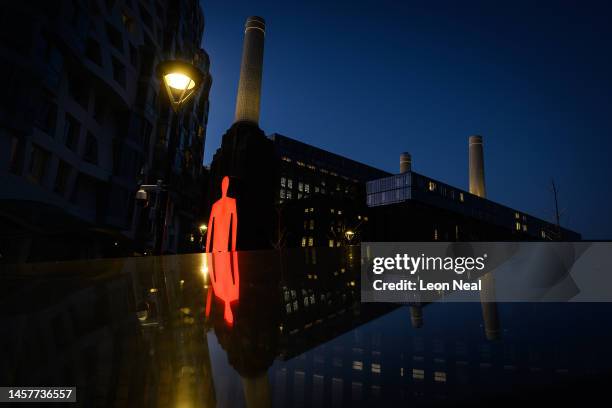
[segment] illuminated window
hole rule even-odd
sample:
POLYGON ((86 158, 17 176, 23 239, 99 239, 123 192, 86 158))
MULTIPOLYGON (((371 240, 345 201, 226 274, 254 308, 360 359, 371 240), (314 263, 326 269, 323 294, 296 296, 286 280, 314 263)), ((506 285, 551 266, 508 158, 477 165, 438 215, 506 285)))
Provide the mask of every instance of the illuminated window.
POLYGON ((331 239, 329 241, 329 247, 332 247, 333 249, 334 245, 334 241, 335 240, 331 239))
POLYGON ((306 237, 303 237, 301 242, 301 246, 304 247, 306 246, 306 237))
POLYGON ((446 373, 444 372, 440 372, 436 371, 435 373, 434 371, 434 381, 439 382, 446 382, 446 373))
POLYGON ((312 247, 314 245, 314 241, 313 237, 309 237, 308 242, 308 246, 312 247))
POLYGON ((528 229, 527 224, 523 224, 522 226, 523 232, 527 232, 528 229))
POLYGON ((428 183, 428 187, 429 191, 435 191, 436 189, 436 183, 432 181, 429 181, 428 183))
POLYGON ((299 192, 298 191, 298 195, 297 198, 300 199, 303 197, 303 194, 299 192))
POLYGON ((414 379, 423 380, 425 375, 424 370, 420 369, 413 369, 413 377, 414 379))
POLYGON ((282 159, 283 160, 287 162, 290 162, 293 161, 289 158, 285 156, 283 156, 282 159))
POLYGON ((463 192, 460 192, 459 194, 459 198, 460 202, 464 202, 464 196, 463 192))
POLYGON ((293 187, 293 181, 292 179, 288 179, 287 182, 287 187, 290 189, 294 188, 293 187))
POLYGON ((286 193, 285 189, 281 189, 280 192, 280 198, 282 199, 286 198, 286 193))
POLYGON ((310 230, 314 230, 315 222, 314 220, 310 220, 310 230))
POLYGON ((381 365, 377 363, 372 363, 371 365, 371 369, 372 373, 380 374, 381 372, 381 365))
POLYGON ((363 363, 360 361, 353 361, 352 368, 357 371, 362 371, 363 367, 363 363))
POLYGON ((541 230, 541 238, 545 239, 546 238, 546 234, 544 230, 541 230))
POLYGON ((310 186, 309 184, 305 184, 304 187, 304 191, 307 193, 311 192, 310 191, 310 186))
POLYGON ((286 187, 286 179, 285 177, 281 177, 280 183, 282 187, 286 187))
POLYGON ((335 209, 331 208, 330 211, 332 214, 335 213, 335 209))
POLYGON ((301 191, 299 192, 303 191, 303 187, 304 187, 302 182, 299 182, 298 185, 298 191, 301 191))
POLYGON ((520 222, 516 222, 515 224, 515 228, 518 232, 519 231, 521 230, 521 226, 520 222))
POLYGON ((286 194, 286 198, 288 199, 292 199, 292 193, 291 191, 287 191, 286 194))
POLYGON ((519 213, 517 212, 515 212, 515 219, 517 219, 517 221, 520 217, 519 213))
POLYGON ((367 222, 368 221, 368 217, 366 215, 363 219, 365 219, 363 220, 367 222))
POLYGON ((315 186, 314 189, 315 193, 319 193, 320 189, 319 186, 315 186))
POLYGON ((435 229, 434 230, 434 240, 436 240, 437 242, 438 238, 438 232, 437 228, 435 229))
POLYGON ((340 215, 342 215, 342 211, 340 210, 338 210, 337 214, 340 215))
POLYGON ((310 209, 311 214, 312 213, 314 212, 314 208, 312 206, 310 209))

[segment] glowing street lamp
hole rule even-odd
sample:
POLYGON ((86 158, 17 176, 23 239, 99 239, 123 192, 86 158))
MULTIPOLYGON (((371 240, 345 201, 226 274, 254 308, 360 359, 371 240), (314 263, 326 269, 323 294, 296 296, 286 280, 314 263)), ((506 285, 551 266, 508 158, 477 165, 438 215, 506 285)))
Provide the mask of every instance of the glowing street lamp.
POLYGON ((345 233, 345 235, 347 239, 349 242, 350 243, 355 234, 352 230, 347 230, 345 233))
POLYGON ((199 230, 201 235, 204 235, 207 231, 208 228, 206 224, 203 224, 199 225, 199 230))
POLYGON ((188 99, 194 95, 202 83, 204 76, 202 72, 195 66, 189 63, 177 60, 168 60, 160 63, 157 68, 158 73, 162 78, 174 112, 178 112, 181 107, 188 99))

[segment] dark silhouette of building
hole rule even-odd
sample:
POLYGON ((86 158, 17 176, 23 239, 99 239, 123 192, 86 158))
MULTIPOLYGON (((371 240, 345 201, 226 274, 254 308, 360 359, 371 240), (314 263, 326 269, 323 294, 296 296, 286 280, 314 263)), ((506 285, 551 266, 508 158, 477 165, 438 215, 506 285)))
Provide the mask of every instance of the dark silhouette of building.
POLYGON ((273 141, 277 159, 279 163, 279 173, 277 201, 306 198, 318 195, 333 197, 345 197, 353 199, 359 199, 364 198, 364 182, 390 175, 389 173, 288 137, 275 133, 269 137, 273 141))
POLYGON ((169 190, 166 208, 164 252, 183 252, 192 249, 193 234, 197 234, 196 209, 200 208, 205 172, 202 163, 208 113, 208 93, 211 82, 208 56, 200 47, 205 18, 196 0, 175 0, 167 2, 111 1, 63 1, 55 2, 10 2, 3 5, 0 26, 0 73, 5 83, 0 109, 0 177, 3 187, 0 196, 0 251, 3 261, 29 261, 127 255, 146 252, 152 245, 154 210, 136 207, 134 197, 140 183, 154 184, 162 178, 169 190), (155 69, 159 62, 170 57, 193 61, 206 75, 200 93, 177 116, 171 109, 155 69))
MULTIPOLYGON (((481 136, 472 136, 469 143, 470 161, 470 192, 449 185, 417 173, 411 170, 367 183, 367 204, 370 208, 369 214, 373 220, 370 224, 369 239, 383 241, 465 241, 552 240, 553 232, 557 230, 556 225, 486 199, 484 176, 484 157, 481 136)), ((581 234, 562 228, 561 239, 570 241, 581 240, 581 234)))
MULTIPOLYGON (((400 173, 395 175, 383 171, 278 134, 269 137, 274 141, 279 173, 277 180, 276 216, 278 225, 274 242, 276 247, 338 246, 368 241, 389 241, 552 240, 558 227, 553 224, 486 199, 484 195, 484 156, 481 136, 470 137, 471 167, 470 172, 474 194, 412 171, 412 159, 408 152, 400 155, 400 173), (478 146, 480 151, 471 152, 478 146)), ((563 228, 560 236, 565 240, 581 240, 580 234, 563 228)))
POLYGON ((258 126, 259 115, 265 24, 263 18, 254 16, 246 20, 240 79, 236 105, 236 115, 234 123, 223 136, 221 145, 214 155, 210 169, 209 198, 209 206, 219 199, 221 180, 228 176, 231 180, 229 196, 237 199, 237 210, 241 225, 236 247, 240 250, 270 248, 274 228, 273 221, 276 166, 273 143, 258 126))
POLYGON ((279 134, 274 134, 269 137, 273 140, 278 168, 278 175, 276 179, 276 227, 274 247, 329 247, 335 247, 360 240, 358 235, 368 220, 366 204, 365 183, 370 180, 388 176, 389 173, 279 134))

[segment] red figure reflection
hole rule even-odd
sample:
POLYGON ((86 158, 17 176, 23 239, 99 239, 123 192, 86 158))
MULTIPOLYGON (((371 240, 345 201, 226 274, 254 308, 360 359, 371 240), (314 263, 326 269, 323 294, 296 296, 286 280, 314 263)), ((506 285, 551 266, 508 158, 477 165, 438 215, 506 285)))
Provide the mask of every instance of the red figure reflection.
MULTIPOLYGON (((237 227, 238 221, 237 217, 236 200, 227 196, 229 185, 229 177, 225 176, 222 181, 222 197, 213 204, 209 220, 206 242, 206 251, 212 253, 211 281, 215 295, 224 302, 224 319, 228 324, 233 325, 233 315, 230 304, 239 299, 239 279, 238 256, 236 249, 237 227)), ((207 313, 209 308, 210 297, 207 301, 207 313)))

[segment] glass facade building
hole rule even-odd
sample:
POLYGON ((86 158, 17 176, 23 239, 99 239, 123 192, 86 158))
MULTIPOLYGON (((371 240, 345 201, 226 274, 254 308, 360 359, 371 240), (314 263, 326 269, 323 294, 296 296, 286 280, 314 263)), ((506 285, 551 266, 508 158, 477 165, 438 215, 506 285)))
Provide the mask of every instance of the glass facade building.
MULTIPOLYGON (((473 220, 483 225, 489 225, 509 232, 508 237, 517 237, 521 239, 550 240, 580 240, 580 234, 557 226, 551 223, 470 193, 426 176, 411 171, 366 182, 367 206, 373 209, 379 208, 379 212, 385 209, 380 207, 390 206, 394 212, 408 211, 417 212, 424 207, 431 208, 437 208, 445 214, 449 214, 449 219, 455 216, 457 221, 446 223, 455 225, 448 227, 447 234, 442 234, 441 222, 435 219, 431 220, 433 226, 432 239, 460 239, 460 231, 466 229, 459 224, 467 225, 459 221, 467 219, 473 220)), ((467 236, 474 238, 482 234, 473 232, 467 236)))
POLYGON ((399 203, 411 199, 411 184, 412 180, 411 173, 409 172, 371 181, 366 183, 367 204, 369 207, 399 203))

